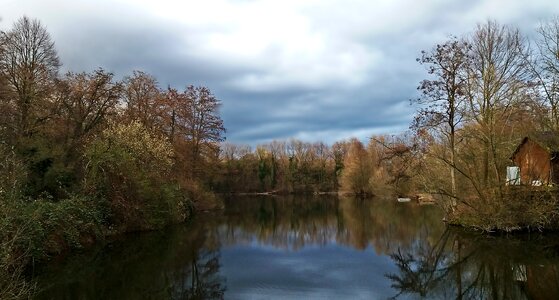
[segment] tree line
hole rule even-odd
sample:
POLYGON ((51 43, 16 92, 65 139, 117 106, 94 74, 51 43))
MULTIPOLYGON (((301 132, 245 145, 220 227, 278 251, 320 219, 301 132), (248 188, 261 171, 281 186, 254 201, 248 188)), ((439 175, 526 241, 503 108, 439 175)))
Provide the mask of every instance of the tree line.
POLYGON ((412 174, 417 166, 414 159, 416 155, 414 137, 409 134, 402 134, 395 136, 373 136, 366 146, 356 138, 339 141, 330 146, 322 142, 309 143, 294 139, 286 141, 276 141, 256 146, 254 150, 249 146, 224 143, 221 148, 220 157, 222 168, 216 178, 215 185, 216 190, 227 192, 238 192, 311 193, 330 193, 341 192, 364 196, 393 194, 406 195, 413 192, 412 174))

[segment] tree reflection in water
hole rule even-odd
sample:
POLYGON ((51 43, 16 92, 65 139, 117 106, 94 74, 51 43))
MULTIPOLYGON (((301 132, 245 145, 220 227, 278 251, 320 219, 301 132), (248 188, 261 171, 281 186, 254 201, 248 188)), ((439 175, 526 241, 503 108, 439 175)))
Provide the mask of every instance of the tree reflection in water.
POLYGON ((330 197, 265 197, 226 198, 224 211, 200 216, 190 224, 159 232, 145 233, 85 255, 73 256, 62 262, 44 268, 37 279, 40 291, 36 299, 220 299, 232 295, 252 296, 240 292, 257 290, 259 298, 279 293, 322 290, 326 296, 336 293, 342 297, 370 295, 374 297, 423 297, 433 299, 559 299, 559 238, 551 236, 505 237, 485 237, 455 229, 447 229, 442 222, 442 213, 435 207, 422 207, 414 203, 401 204, 391 199, 362 199, 330 197), (230 259, 240 259, 245 265, 234 264, 230 259), (226 273, 233 285, 226 288, 226 273), (351 289, 345 294, 338 289, 351 289), (261 273, 263 265, 267 271, 261 273))
POLYGON ((181 276, 175 277, 180 279, 181 284, 180 288, 175 284, 171 291, 172 295, 171 299, 222 299, 226 288, 222 285, 224 279, 216 275, 219 273, 219 256, 218 252, 202 252, 197 258, 192 260, 190 264, 190 272, 186 272, 181 276))
POLYGON ((46 267, 37 278, 39 290, 34 299, 222 299, 226 290, 224 277, 220 276, 220 248, 215 239, 215 225, 203 223, 193 227, 179 227, 163 232, 143 233, 136 237, 128 237, 123 241, 116 241, 101 249, 82 255, 72 256, 60 265, 54 264, 46 267))
POLYGON ((400 292, 395 298, 404 293, 416 293, 423 297, 427 296, 428 291, 434 288, 448 273, 448 269, 445 264, 449 259, 448 254, 444 251, 448 238, 448 231, 445 231, 437 243, 432 248, 425 242, 419 241, 412 247, 413 251, 404 251, 400 248, 390 256, 397 266, 401 273, 400 275, 391 274, 387 274, 386 277, 393 281, 392 287, 400 291, 400 292))
POLYGON ((505 237, 481 236, 458 229, 453 228, 445 230, 438 243, 432 247, 420 242, 410 247, 399 249, 390 255, 399 270, 399 274, 385 274, 392 282, 392 287, 399 291, 395 298, 405 294, 414 294, 433 299, 559 299, 559 240, 557 236, 541 235, 505 237))

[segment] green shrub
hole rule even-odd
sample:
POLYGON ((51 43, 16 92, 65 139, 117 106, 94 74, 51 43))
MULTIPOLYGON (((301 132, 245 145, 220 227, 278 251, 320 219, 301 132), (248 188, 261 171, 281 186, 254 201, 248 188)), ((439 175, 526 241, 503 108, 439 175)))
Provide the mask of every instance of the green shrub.
POLYGON ((0 209, 4 217, 0 221, 0 299, 6 299, 24 297, 30 291, 30 286, 22 275, 23 268, 31 261, 39 261, 71 249, 81 248, 92 243, 102 236, 102 225, 105 213, 98 202, 86 197, 78 196, 71 196, 70 198, 55 202, 48 198, 31 201, 25 201, 14 199, 7 201, 5 197, 0 200, 0 209))
POLYGON ((28 257, 26 249, 18 249, 18 245, 25 234, 24 230, 25 228, 14 223, 14 218, 20 215, 21 202, 19 202, 23 182, 26 176, 25 168, 21 161, 17 158, 15 153, 12 148, 0 142, 0 299, 14 299, 25 298, 30 294, 31 288, 29 284, 23 277, 23 269, 25 261, 28 257))
POLYGON ((5 195, 0 195, 0 212, 3 216, 0 220, 0 299, 15 299, 24 298, 30 294, 31 288, 29 284, 23 276, 23 268, 29 256, 26 249, 18 248, 18 244, 22 241, 25 234, 24 227, 19 226, 12 223, 13 219, 11 216, 17 215, 19 209, 5 195))
POLYGON ((173 165, 173 147, 167 139, 153 134, 139 122, 112 125, 95 138, 88 146, 86 150, 86 164, 85 190, 93 193, 108 200, 110 211, 109 222, 120 231, 125 231, 149 229, 161 227, 170 222, 176 222, 184 219, 181 209, 186 201, 178 186, 171 178, 171 172, 173 165))
POLYGON ((80 248, 102 237, 102 229, 101 225, 104 221, 106 213, 101 201, 92 198, 81 196, 71 196, 70 198, 55 202, 53 202, 49 199, 40 199, 32 202, 24 208, 21 222, 27 222, 27 238, 24 242, 30 250, 33 257, 44 257, 53 254, 57 254, 69 249, 80 248))
POLYGON ((26 169, 24 165, 17 157, 14 149, 0 142, 0 202, 3 203, 7 201, 12 201, 13 199, 20 198, 23 185, 26 178, 26 169))

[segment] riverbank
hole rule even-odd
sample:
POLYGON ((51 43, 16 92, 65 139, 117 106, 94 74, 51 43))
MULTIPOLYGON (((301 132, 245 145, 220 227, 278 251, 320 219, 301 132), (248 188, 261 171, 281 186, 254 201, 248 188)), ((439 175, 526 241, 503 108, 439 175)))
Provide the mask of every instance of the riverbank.
POLYGON ((500 195, 494 192, 485 197, 469 197, 458 202, 454 210, 450 206, 446 205, 448 224, 490 233, 532 232, 536 231, 559 232, 559 190, 555 187, 521 187, 507 187, 500 190, 500 195))
MULTIPOLYGON (((37 199, 32 201, 11 199, 13 201, 0 201, 0 211, 4 217, 0 221, 0 295, 0 299, 20 299, 25 298, 32 293, 33 283, 28 281, 25 274, 35 267, 44 263, 54 257, 59 257, 103 243, 109 239, 135 232, 159 230, 171 225, 187 222, 199 211, 222 209, 223 205, 216 196, 206 193, 207 200, 186 198, 177 206, 168 207, 166 212, 145 209, 141 212, 146 221, 140 226, 126 226, 122 224, 118 226, 111 222, 112 214, 107 200, 84 196, 73 196, 56 202, 49 199, 37 199)), ((168 203, 169 199, 159 199, 163 202, 168 203)))

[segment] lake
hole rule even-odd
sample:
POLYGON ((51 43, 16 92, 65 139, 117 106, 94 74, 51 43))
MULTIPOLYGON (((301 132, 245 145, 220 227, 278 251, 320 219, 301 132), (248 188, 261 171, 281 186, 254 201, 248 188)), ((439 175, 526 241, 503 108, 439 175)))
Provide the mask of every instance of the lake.
POLYGON ((190 223, 155 232, 131 234, 90 249, 53 261, 35 270, 38 293, 35 299, 350 299, 414 299, 418 298, 441 299, 559 299, 559 237, 555 235, 488 236, 446 227, 442 221, 443 215, 436 206, 421 206, 414 202, 400 203, 393 199, 359 199, 329 196, 303 197, 248 196, 225 199, 225 209, 219 212, 199 213, 190 223))

